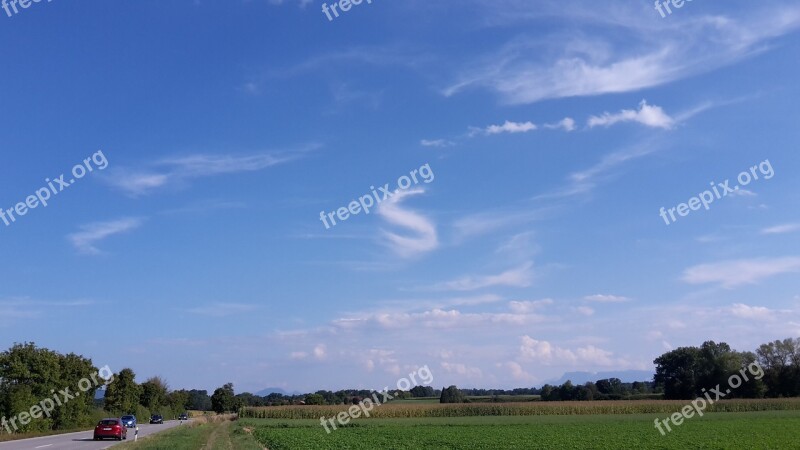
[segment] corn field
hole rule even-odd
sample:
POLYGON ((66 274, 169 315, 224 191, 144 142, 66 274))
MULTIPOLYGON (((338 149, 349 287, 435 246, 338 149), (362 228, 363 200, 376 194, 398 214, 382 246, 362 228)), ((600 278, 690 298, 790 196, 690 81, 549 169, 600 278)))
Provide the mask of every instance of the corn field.
MULTIPOLYGON (((607 414, 669 414, 678 411, 691 402, 687 400, 643 400, 632 401, 533 402, 494 404, 387 404, 374 407, 369 413, 371 418, 416 418, 494 416, 578 415, 607 414)), ((243 408, 240 417, 262 419, 318 419, 322 417, 330 417, 348 409, 351 405, 338 405, 334 406, 288 406, 243 408)), ((800 399, 744 399, 740 400, 723 400, 707 407, 706 412, 744 412, 755 411, 800 410, 800 399)))

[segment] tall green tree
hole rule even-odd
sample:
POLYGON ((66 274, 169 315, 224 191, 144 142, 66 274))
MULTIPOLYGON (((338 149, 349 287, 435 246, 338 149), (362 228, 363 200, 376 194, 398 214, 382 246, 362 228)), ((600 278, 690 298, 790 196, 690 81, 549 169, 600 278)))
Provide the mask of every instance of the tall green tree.
POLYGON ((160 412, 163 408, 168 406, 168 399, 169 387, 165 380, 157 376, 150 378, 141 384, 141 395, 139 401, 143 406, 147 408, 153 413, 160 412))
POLYGON ((105 395, 104 408, 108 411, 119 415, 126 414, 134 414, 139 403, 142 390, 135 380, 135 374, 131 368, 125 368, 115 375, 112 382, 107 387, 105 395))
POLYGON ((224 386, 216 389, 211 397, 212 410, 218 413, 231 412, 236 411, 236 402, 235 395, 232 383, 226 383, 224 386))

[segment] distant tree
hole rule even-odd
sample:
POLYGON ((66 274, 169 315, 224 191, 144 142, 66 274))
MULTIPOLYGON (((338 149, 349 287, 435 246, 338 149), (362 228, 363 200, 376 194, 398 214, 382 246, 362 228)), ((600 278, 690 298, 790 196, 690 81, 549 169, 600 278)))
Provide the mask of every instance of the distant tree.
POLYGON ((131 368, 125 368, 113 377, 113 381, 106 387, 104 407, 107 411, 120 415, 124 414, 135 413, 140 400, 141 392, 141 388, 135 381, 135 374, 131 368))
POLYGON ((189 409, 189 391, 183 390, 179 390, 171 392, 167 395, 167 402, 170 408, 175 412, 180 413, 189 409))
POLYGON ((218 413, 231 412, 235 411, 236 407, 236 402, 235 395, 232 383, 226 383, 224 386, 216 389, 211 397, 212 410, 218 413))
POLYGON ((322 405, 326 404, 325 398, 320 394, 312 394, 306 395, 305 400, 305 404, 308 405, 322 405))
POLYGON ((434 395, 434 389, 429 386, 418 386, 413 387, 410 391, 411 395, 416 398, 433 397, 434 395))
POLYGON ((212 411, 211 399, 206 390, 188 390, 189 398, 187 409, 201 411, 212 411))
POLYGON ((773 397, 787 397, 800 395, 800 339, 793 339, 789 338, 782 341, 778 340, 760 346, 756 352, 757 360, 765 374, 763 379, 766 385, 766 395, 773 397))
POLYGON ((140 403, 152 412, 158 412, 165 407, 168 406, 168 399, 169 387, 165 380, 159 377, 151 377, 141 385, 141 390, 140 403))
POLYGON ((449 388, 443 389, 440 398, 440 403, 465 403, 465 398, 463 394, 455 385, 451 385, 449 388))

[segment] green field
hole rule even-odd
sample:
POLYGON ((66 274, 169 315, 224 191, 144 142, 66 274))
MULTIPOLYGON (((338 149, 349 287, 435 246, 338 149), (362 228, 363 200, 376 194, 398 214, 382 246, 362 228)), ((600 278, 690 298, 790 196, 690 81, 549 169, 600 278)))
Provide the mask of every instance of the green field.
POLYGON ((551 416, 518 416, 462 417, 413 419, 371 419, 351 422, 348 426, 327 434, 317 420, 241 419, 236 424, 236 428, 246 427, 261 444, 271 450, 386 449, 446 449, 450 450, 495 449, 765 449, 800 449, 800 411, 767 411, 736 413, 713 413, 688 420, 664 437, 653 426, 654 419, 664 415, 646 414, 551 416))

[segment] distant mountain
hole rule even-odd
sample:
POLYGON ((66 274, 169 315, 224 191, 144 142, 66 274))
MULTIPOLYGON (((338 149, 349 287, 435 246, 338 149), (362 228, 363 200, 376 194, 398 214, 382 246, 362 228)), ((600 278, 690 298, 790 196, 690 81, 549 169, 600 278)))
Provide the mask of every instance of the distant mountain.
POLYGON ((264 397, 272 393, 276 393, 281 394, 286 396, 299 395, 303 394, 297 391, 288 392, 281 388, 271 387, 257 392, 253 395, 264 397))
POLYGON ((623 382, 648 381, 652 381, 655 373, 651 371, 635 370, 627 370, 625 371, 595 372, 569 372, 565 373, 557 380, 548 381, 544 384, 556 385, 560 385, 569 380, 575 385, 584 384, 589 381, 594 382, 598 380, 612 378, 618 378, 623 382))

